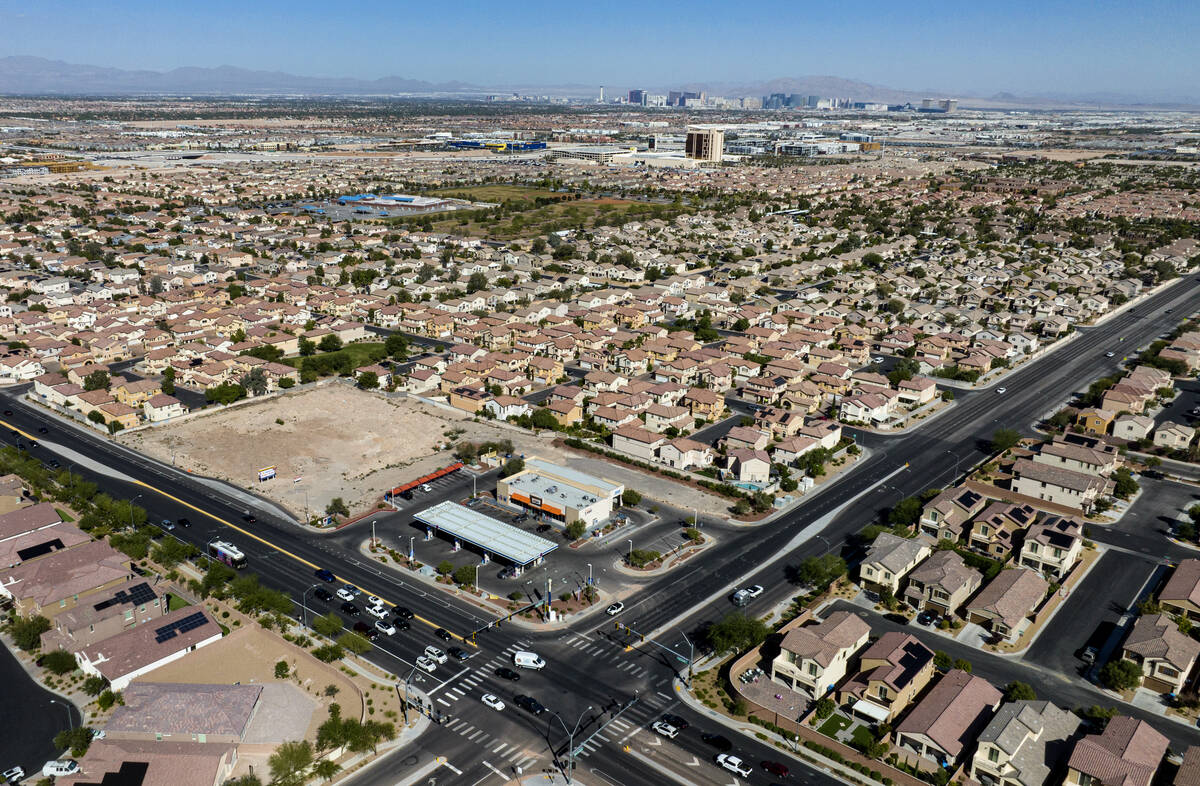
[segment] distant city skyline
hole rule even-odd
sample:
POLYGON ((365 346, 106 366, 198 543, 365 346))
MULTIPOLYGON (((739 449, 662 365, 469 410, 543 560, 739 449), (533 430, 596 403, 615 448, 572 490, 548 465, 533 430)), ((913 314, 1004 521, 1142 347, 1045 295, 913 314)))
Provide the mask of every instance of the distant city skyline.
POLYGON ((1200 59, 1194 54, 1194 36, 1200 28, 1200 4, 1154 0, 1133 3, 1100 0, 1016 1, 1001 5, 934 2, 911 4, 863 0, 852 8, 765 0, 746 13, 728 4, 707 1, 638 3, 622 0, 577 11, 560 3, 530 0, 503 12, 494 2, 459 0, 450 12, 442 4, 339 4, 270 0, 252 4, 223 1, 169 4, 132 0, 116 4, 94 0, 50 0, 36 4, 0 0, 0 26, 6 30, 3 55, 26 55, 126 69, 233 66, 313 76, 371 79, 392 75, 438 83, 458 81, 487 86, 589 84, 609 86, 610 96, 634 86, 653 89, 697 83, 754 84, 773 79, 828 74, 896 89, 986 96, 1001 92, 1028 95, 1124 94, 1152 101, 1194 99, 1200 92, 1200 59))

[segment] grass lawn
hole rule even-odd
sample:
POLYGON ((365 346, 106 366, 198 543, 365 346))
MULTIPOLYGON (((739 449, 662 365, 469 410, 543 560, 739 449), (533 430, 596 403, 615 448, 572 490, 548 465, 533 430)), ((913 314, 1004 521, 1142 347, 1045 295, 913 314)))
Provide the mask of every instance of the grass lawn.
POLYGON ((504 185, 500 184, 458 188, 448 188, 440 189, 430 192, 435 195, 466 199, 475 202, 490 202, 501 203, 507 200, 533 200, 539 197, 553 199, 562 197, 567 195, 539 188, 516 185, 504 185))
POLYGON ((59 515, 61 520, 68 523, 74 522, 76 520, 70 514, 65 511, 61 509, 55 508, 56 513, 59 515))
POLYGON ((837 733, 849 727, 852 723, 851 719, 839 714, 834 714, 821 725, 818 729, 819 732, 831 738, 836 738, 837 733))
POLYGON ((168 611, 173 611, 182 608, 188 607, 190 604, 185 600, 179 596, 174 594, 169 594, 168 607, 168 611))
MULTIPOLYGON (((322 352, 318 350, 314 357, 328 358, 330 363, 336 364, 344 355, 352 358, 353 368, 374 364, 388 356, 383 342, 359 342, 346 345, 341 349, 334 352, 322 352)), ((305 357, 298 357, 282 358, 280 362, 300 369, 305 357)))
POLYGON ((868 727, 864 725, 859 725, 853 730, 852 735, 854 742, 861 746, 865 746, 873 742, 875 738, 868 727))

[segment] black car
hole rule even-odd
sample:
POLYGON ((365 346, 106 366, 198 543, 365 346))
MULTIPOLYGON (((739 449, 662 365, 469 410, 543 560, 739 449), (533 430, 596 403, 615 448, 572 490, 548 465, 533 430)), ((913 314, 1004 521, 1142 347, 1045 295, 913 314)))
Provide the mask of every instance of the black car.
POLYGON ((177 520, 177 522, 180 526, 184 528, 190 528, 191 524, 190 519, 182 517, 177 520))
POLYGON ((518 695, 514 697, 514 703, 518 706, 535 715, 540 715, 547 709, 542 705, 537 700, 530 696, 524 695, 518 695))
POLYGON ((470 658, 471 654, 458 647, 450 647, 448 650, 448 654, 457 660, 464 661, 470 658))
POLYGON ((496 676, 511 681, 520 681, 520 674, 508 667, 498 667, 495 672, 496 676))
POLYGON ((453 637, 451 633, 444 628, 439 627, 435 632, 435 635, 440 639, 447 641, 451 641, 453 637))
POLYGON ((681 731, 690 727, 690 724, 683 717, 669 713, 664 713, 661 719, 669 725, 681 731))
POLYGON ((405 607, 401 606, 396 606, 393 611, 393 615, 398 618, 408 620, 413 619, 414 615, 412 611, 405 607))
POLYGON ((323 588, 317 588, 314 592, 314 596, 319 600, 327 603, 333 600, 333 594, 323 588))
POLYGON ((411 628, 411 624, 408 620, 400 618, 394 618, 391 623, 395 627, 397 631, 408 630, 411 628))
POLYGON ((373 627, 364 622, 360 621, 354 624, 353 629, 355 633, 371 641, 374 641, 378 638, 379 632, 373 627))
POLYGON ((927 610, 920 613, 917 618, 917 622, 921 625, 927 626, 933 624, 937 619, 938 615, 934 612, 927 610))
POLYGON ((4 415, 8 416, 12 416, 13 415, 13 411, 9 409, 5 409, 4 411, 4 415))
POLYGON ((48 428, 44 426, 38 428, 38 433, 43 434, 48 434, 49 432, 48 428))
POLYGON ((314 572, 315 577, 323 581, 331 583, 335 581, 335 575, 330 571, 326 569, 318 569, 314 572))
POLYGON ((243 521, 247 523, 257 523, 257 518, 252 514, 248 512, 242 516, 243 521))
POLYGON ((359 616, 361 612, 355 604, 347 601, 341 605, 341 611, 350 616, 359 616))
POLYGON ((55 459, 51 459, 47 462, 47 466, 56 469, 60 468, 62 464, 55 459))
POLYGON ((727 752, 732 750, 733 744, 727 737, 719 734, 703 733, 700 738, 706 743, 723 752, 727 752))

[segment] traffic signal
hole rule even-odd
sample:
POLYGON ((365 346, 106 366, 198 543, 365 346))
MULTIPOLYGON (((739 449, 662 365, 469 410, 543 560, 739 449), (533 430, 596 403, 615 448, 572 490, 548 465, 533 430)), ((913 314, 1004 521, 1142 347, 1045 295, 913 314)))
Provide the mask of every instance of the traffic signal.
POLYGON ((640 641, 643 642, 645 641, 645 634, 641 634, 640 637, 640 641))

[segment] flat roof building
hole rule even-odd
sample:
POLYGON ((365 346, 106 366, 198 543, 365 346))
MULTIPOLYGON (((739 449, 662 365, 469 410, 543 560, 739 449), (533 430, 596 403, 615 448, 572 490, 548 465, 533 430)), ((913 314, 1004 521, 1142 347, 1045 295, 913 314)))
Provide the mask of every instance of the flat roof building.
POLYGON ((540 563, 544 556, 557 548, 558 544, 448 500, 416 513, 413 517, 431 532, 441 531, 451 536, 457 546, 460 542, 472 545, 482 551, 485 557, 499 556, 519 567, 540 563))
POLYGON ((525 460, 525 469, 509 477, 498 479, 496 492, 498 500, 527 509, 542 517, 567 524, 580 520, 590 527, 600 525, 609 519, 615 506, 619 506, 625 486, 534 457, 525 460))

